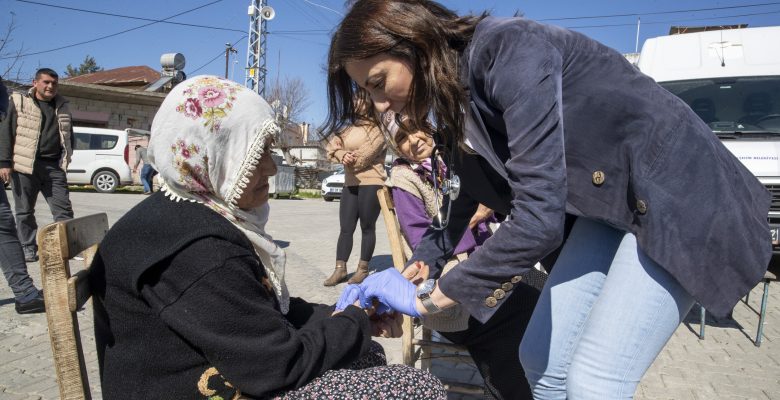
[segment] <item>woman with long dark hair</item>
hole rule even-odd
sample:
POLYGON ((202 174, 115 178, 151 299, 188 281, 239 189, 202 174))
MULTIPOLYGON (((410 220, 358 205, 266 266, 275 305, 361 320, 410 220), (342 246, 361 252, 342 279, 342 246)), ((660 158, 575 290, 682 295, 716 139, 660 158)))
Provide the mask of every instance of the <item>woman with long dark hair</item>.
POLYGON ((696 300, 715 314, 724 315, 762 278, 771 254, 766 217, 770 201, 768 192, 682 100, 669 93, 635 68, 621 54, 581 34, 521 18, 458 15, 435 2, 422 0, 361 0, 355 3, 333 35, 329 56, 329 124, 335 128, 353 121, 353 95, 365 90, 380 114, 389 110, 407 117, 407 131, 426 130, 426 121, 432 118, 439 153, 452 163, 441 185, 451 189, 460 177, 460 194, 452 190, 443 200, 439 219, 427 232, 411 259, 437 270, 450 255, 479 202, 509 217, 492 238, 444 276, 416 288, 393 269, 374 274, 343 295, 378 300, 383 306, 414 316, 436 312, 460 302, 476 320, 487 321, 506 300, 508 294, 536 262, 563 246, 524 335, 518 354, 536 399, 593 398, 631 398, 641 378, 696 300), (565 241, 566 220, 575 220, 565 241))

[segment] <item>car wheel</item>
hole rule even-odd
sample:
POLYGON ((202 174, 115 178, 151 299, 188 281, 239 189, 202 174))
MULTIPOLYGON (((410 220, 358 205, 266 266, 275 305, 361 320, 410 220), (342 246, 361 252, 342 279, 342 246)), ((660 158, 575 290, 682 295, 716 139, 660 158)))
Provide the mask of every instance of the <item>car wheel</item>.
POLYGON ((323 199, 327 202, 332 202, 333 200, 333 198, 329 197, 323 197, 323 199))
POLYGON ((111 193, 115 191, 119 185, 119 179, 116 174, 110 171, 101 171, 96 174, 93 178, 92 183, 96 191, 102 193, 111 193))

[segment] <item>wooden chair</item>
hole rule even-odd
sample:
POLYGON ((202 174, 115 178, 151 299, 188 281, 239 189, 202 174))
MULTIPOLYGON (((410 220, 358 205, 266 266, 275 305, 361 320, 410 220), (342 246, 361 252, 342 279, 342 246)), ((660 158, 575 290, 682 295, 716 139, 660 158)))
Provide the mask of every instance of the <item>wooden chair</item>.
MULTIPOLYGON (((473 360, 465 347, 433 339, 433 332, 408 316, 404 316, 402 342, 402 358, 405 365, 415 367, 418 360, 422 369, 428 371, 431 367, 431 359, 435 359, 455 363, 459 362, 473 364, 473 360)), ((393 264, 397 270, 402 271, 408 259, 406 251, 409 247, 401 233, 390 190, 386 187, 382 187, 377 193, 390 245, 393 264)), ((483 395, 484 391, 482 387, 470 384, 440 379, 449 392, 476 395, 483 395)))
POLYGON ((85 269, 71 276, 69 259, 81 254, 87 267, 91 264, 97 250, 98 243, 102 240, 108 230, 108 221, 105 212, 84 217, 53 223, 39 229, 37 239, 40 246, 40 264, 46 310, 46 314, 56 373, 61 399, 91 399, 91 395, 80 335, 77 312, 91 296, 88 278, 89 270, 85 269))

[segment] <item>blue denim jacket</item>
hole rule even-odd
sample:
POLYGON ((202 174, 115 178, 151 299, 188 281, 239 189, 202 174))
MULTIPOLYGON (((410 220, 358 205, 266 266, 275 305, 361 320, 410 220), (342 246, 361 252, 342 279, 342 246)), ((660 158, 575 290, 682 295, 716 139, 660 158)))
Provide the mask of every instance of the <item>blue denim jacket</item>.
POLYGON ((714 314, 723 315, 762 278, 772 252, 767 221, 770 196, 767 190, 723 145, 686 104, 641 73, 618 52, 578 33, 520 18, 487 18, 478 25, 473 39, 462 55, 461 78, 470 91, 470 123, 466 125, 467 138, 482 160, 463 163, 457 172, 465 186, 464 194, 453 205, 450 227, 444 232, 429 230, 411 259, 434 264, 448 257, 479 201, 509 215, 496 234, 466 260, 439 280, 442 292, 464 305, 476 319, 485 322, 504 301, 494 293, 562 244, 565 215, 585 216, 635 234, 640 247, 679 281, 685 289, 714 314))

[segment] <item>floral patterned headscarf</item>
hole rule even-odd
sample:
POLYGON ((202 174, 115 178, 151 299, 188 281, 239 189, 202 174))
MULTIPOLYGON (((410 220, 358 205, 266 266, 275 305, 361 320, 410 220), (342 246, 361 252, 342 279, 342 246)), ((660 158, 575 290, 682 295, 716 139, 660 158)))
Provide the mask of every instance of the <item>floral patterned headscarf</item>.
POLYGON ((214 76, 196 76, 179 84, 167 95, 153 121, 148 149, 148 158, 163 180, 162 191, 173 201, 187 200, 204 204, 230 221, 250 239, 268 274, 283 313, 288 313, 289 297, 284 281, 285 253, 271 239, 264 229, 270 209, 267 203, 253 210, 240 210, 236 204, 274 136, 280 132, 271 107, 260 95, 237 83, 214 76))

